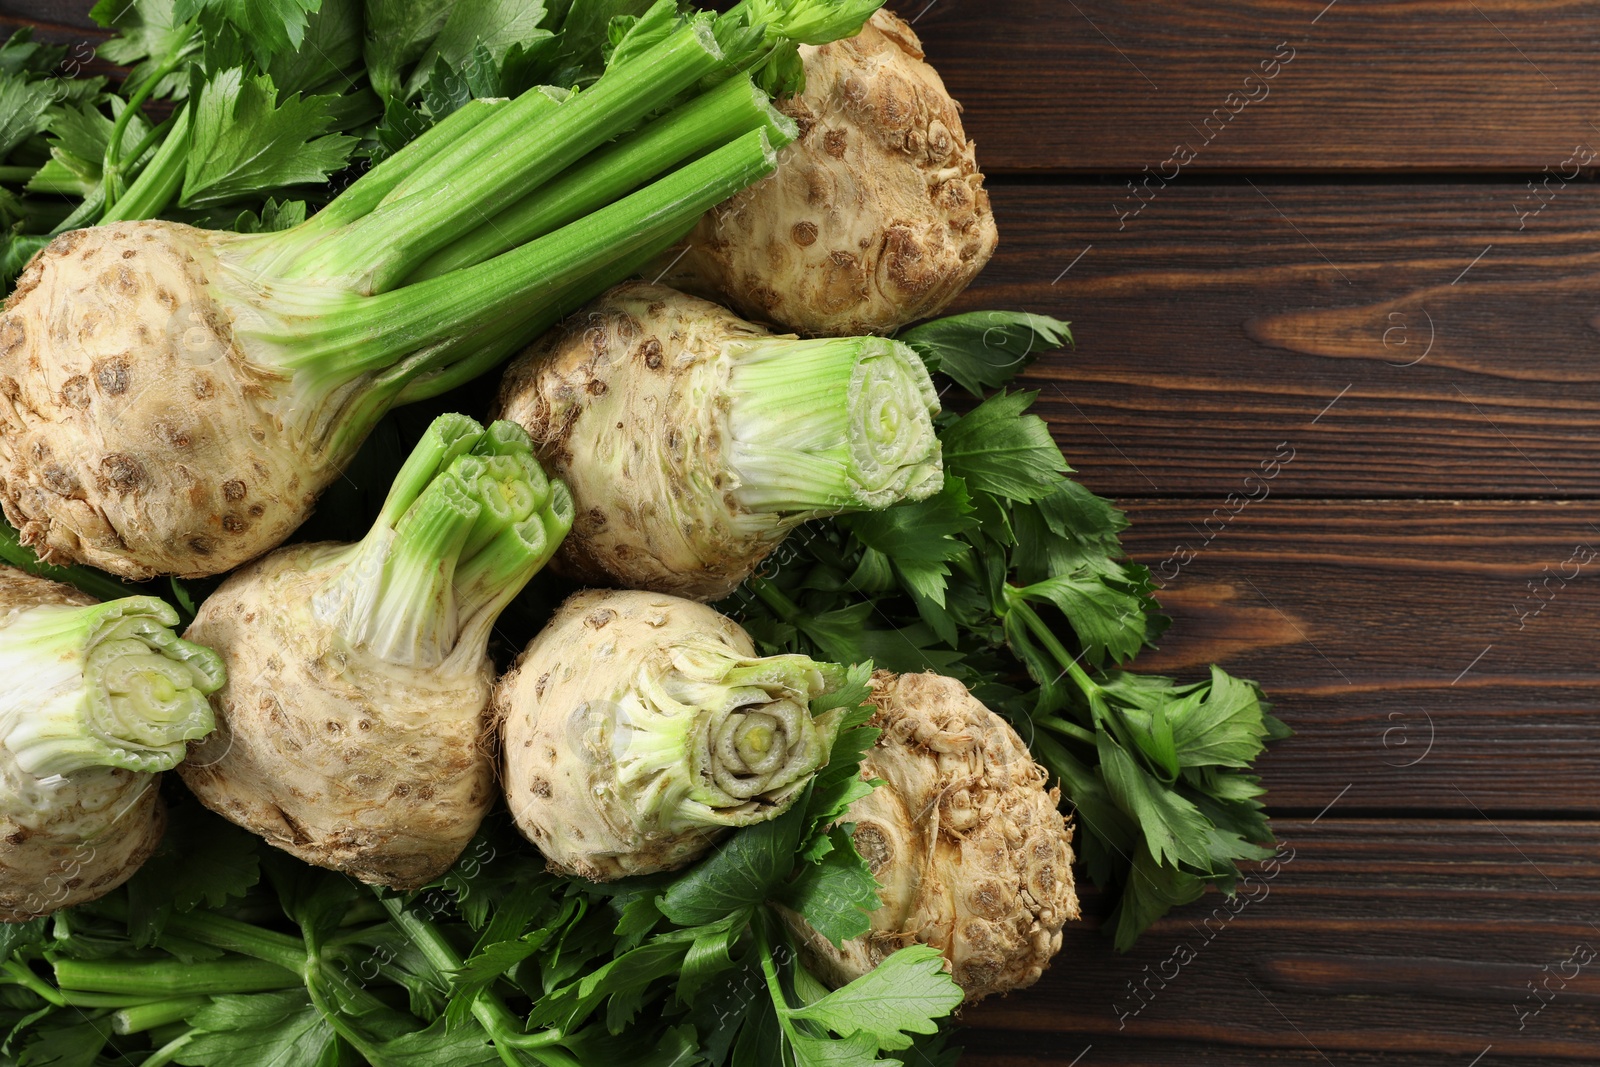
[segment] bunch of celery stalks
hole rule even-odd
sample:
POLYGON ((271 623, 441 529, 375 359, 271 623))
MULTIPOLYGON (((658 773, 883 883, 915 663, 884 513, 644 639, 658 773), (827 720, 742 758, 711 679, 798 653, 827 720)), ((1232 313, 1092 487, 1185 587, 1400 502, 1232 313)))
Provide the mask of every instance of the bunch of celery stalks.
MULTIPOLYGON (((1067 336, 1064 322, 985 311, 936 320, 994 251, 993 219, 955 109, 907 26, 867 0, 749 0, 720 15, 662 3, 445 3, 410 54, 470 56, 466 85, 370 72, 387 105, 363 154, 311 189, 312 212, 271 201, 233 227, 184 207, 221 186, 214 94, 231 88, 238 123, 253 76, 288 78, 286 60, 256 54, 228 4, 137 0, 121 48, 149 52, 109 111, 76 111, 108 147, 90 195, 65 219, 18 207, 6 254, 27 253, 0 318, 0 496, 11 530, 0 580, 0 920, 0 1057, 21 1064, 796 1064, 954 1062, 945 1021, 960 1005, 1036 982, 1078 914, 1073 847, 1099 883, 1122 884, 1119 941, 1271 851, 1250 762, 1281 729, 1252 685, 1221 673, 1189 686, 1112 669, 1161 632, 1147 572, 1120 558, 1121 513, 1077 486, 1025 394, 999 394, 962 417, 940 412, 939 373, 980 396, 1067 336), (569 80, 498 96, 493 72, 538 56, 569 80), (473 23, 526 26, 526 42, 459 45, 473 23), (177 105, 161 123, 137 115, 156 86, 177 105)), ((370 0, 367 47, 398 8, 370 0)))

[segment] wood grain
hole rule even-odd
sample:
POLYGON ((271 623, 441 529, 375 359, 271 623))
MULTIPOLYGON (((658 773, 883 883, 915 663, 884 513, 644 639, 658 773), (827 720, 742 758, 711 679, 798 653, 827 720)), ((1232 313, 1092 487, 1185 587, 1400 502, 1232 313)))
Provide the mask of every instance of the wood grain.
POLYGON ((967 1067, 1067 1065, 1092 1045, 1081 1064, 1354 1064, 1466 1065, 1492 1045, 1483 1063, 1592 1063, 1600 1040, 1600 928, 1589 919, 1600 894, 1600 825, 1594 822, 1361 820, 1339 818, 1337 807, 1320 821, 1283 821, 1284 859, 1253 874, 1232 907, 1216 893, 1163 919, 1125 956, 1116 956, 1092 927, 1073 929, 1051 971, 1030 991, 981 1004, 964 1018, 967 1067), (1587 946, 1591 962, 1563 966, 1577 946, 1587 946), (1132 990, 1148 981, 1142 1004, 1132 990))
POLYGON ((1138 657, 1137 669, 1195 678, 1210 661, 1262 682, 1296 736, 1275 746, 1259 764, 1274 809, 1315 813, 1347 788, 1342 806, 1367 811, 1407 810, 1457 813, 1567 811, 1600 818, 1600 667, 1594 654, 1595 619, 1600 619, 1600 505, 1587 502, 1282 501, 1273 497, 1273 479, 1235 501, 1134 500, 1125 502, 1134 526, 1123 538, 1131 556, 1149 566, 1163 586, 1160 598, 1175 622, 1158 650, 1138 657))
POLYGON ((987 172, 1132 173, 1158 169, 1183 144, 1195 154, 1185 171, 1506 170, 1534 172, 1563 158, 1579 142, 1600 138, 1592 125, 1600 111, 1600 27, 1593 4, 1576 0, 1429 0, 1400 4, 1313 0, 1249 0, 1192 4, 1174 0, 1008 0, 999 6, 970 0, 910 0, 893 6, 915 22, 928 54, 965 110, 987 172), (1264 68, 1277 54, 1293 58, 1264 68))
POLYGON ((0 35, 8 36, 17 29, 27 27, 33 31, 35 39, 61 43, 86 40, 96 42, 110 36, 88 16, 93 3, 67 3, 56 0, 0 0, 0 35))
MULTIPOLYGON (((1582 0, 1490 0, 1466 6, 1449 0, 1379 5, 1337 0, 1318 16, 1322 3, 1295 0, 1186 4, 1173 0, 1077 0, 1007 0, 1000 8, 967 0, 904 0, 890 5, 914 25, 951 91, 963 103, 985 170, 991 173, 1093 173, 1159 171, 1180 143, 1195 152, 1183 171, 1526 171, 1529 177, 1567 157, 1576 143, 1600 140, 1590 123, 1600 111, 1600 81, 1593 77, 1600 41, 1593 4, 1582 0), (995 78, 996 56, 1003 56, 1007 77, 995 78)), ((50 40, 97 38, 85 1, 5 0, 0 6, 0 33, 30 21, 50 40)))
POLYGON ((1073 321, 1077 350, 1044 358, 1027 377, 1069 458, 1095 490, 1112 495, 1225 495, 1287 440, 1299 451, 1275 492, 1302 496, 1592 496, 1600 493, 1600 297, 1600 186, 1579 182, 1557 190, 1541 213, 1519 221, 1525 189, 1512 185, 1287 185, 1262 182, 1173 186, 1158 193, 1138 217, 1118 223, 1115 186, 1029 184, 994 191, 1002 246, 989 268, 960 300, 961 308, 1004 307, 1051 314, 1073 321))
MULTIPOLYGON (((1001 252, 960 306, 1022 308, 1073 320, 1078 350, 1048 359, 1026 378, 1083 481, 1129 508, 1128 551, 1157 572, 1174 628, 1138 668, 1194 678, 1209 661, 1261 681, 1296 734, 1260 762, 1278 827, 1294 856, 1245 885, 1247 903, 1232 910, 1215 895, 1162 921, 1125 957, 1094 929, 1108 901, 1089 893, 1090 921, 1069 931, 1061 958, 1036 988, 967 1012, 966 1066, 1384 1064, 1389 1067, 1594 1063, 1600 1056, 1600 959, 1560 977, 1575 946, 1600 946, 1600 747, 1600 558, 1573 569, 1576 548, 1600 549, 1600 193, 1574 148, 1600 144, 1600 20, 1593 0, 1211 2, 1079 0, 910 0, 899 4, 966 111, 1002 230, 1001 252)), ((0 34, 30 23, 49 41, 100 40, 82 1, 0 0, 0 34)))

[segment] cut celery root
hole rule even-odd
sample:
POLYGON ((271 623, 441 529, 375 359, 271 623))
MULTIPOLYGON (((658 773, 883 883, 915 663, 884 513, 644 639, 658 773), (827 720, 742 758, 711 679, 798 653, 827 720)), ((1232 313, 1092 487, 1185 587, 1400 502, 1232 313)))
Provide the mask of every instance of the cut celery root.
POLYGON ((527 428, 548 468, 571 487, 577 511, 574 529, 557 559, 558 569, 585 580, 708 600, 727 595, 797 524, 813 518, 925 498, 942 486, 941 452, 931 421, 939 406, 926 370, 908 347, 877 337, 806 340, 773 335, 713 304, 660 286, 629 282, 610 291, 528 348, 508 369, 497 403, 498 414, 527 428))
POLYGON ((63 234, 35 256, 0 314, 0 505, 25 542, 48 562, 84 562, 130 578, 219 574, 269 551, 295 530, 386 409, 477 372, 688 230, 706 209, 768 173, 792 126, 768 108, 717 42, 711 15, 696 15, 616 64, 583 92, 553 95, 538 87, 508 102, 464 108, 361 177, 321 213, 286 231, 247 235, 213 232, 161 221, 121 222, 63 234), (508 210, 533 222, 510 243, 449 250, 463 235, 508 210), (417 273, 443 253, 457 269, 417 273), (654 120, 650 114, 675 101, 688 101, 654 120))
POLYGON ((171 608, 155 598, 132 597, 101 604, 70 587, 0 566, 0 668, 9 680, 7 694, 0 702, 0 921, 18 922, 101 897, 131 876, 157 846, 166 820, 156 785, 160 773, 182 758, 185 742, 210 733, 214 721, 205 697, 224 681, 221 660, 208 650, 179 639, 169 629, 178 619, 171 608))
POLYGON ((804 335, 827 336, 888 332, 940 312, 971 282, 993 254, 999 240, 973 146, 964 134, 959 111, 908 24, 880 9, 856 37, 801 50, 806 73, 805 91, 782 102, 782 109, 800 125, 801 137, 781 153, 777 173, 706 214, 686 243, 663 254, 656 269, 664 283, 727 303, 743 314, 804 335))
POLYGON ((882 907, 870 912, 871 932, 836 948, 792 913, 787 914, 815 971, 836 987, 867 973, 899 948, 916 941, 940 949, 970 1004, 985 996, 1033 985, 1061 946, 1063 924, 1079 916, 1072 869, 1071 829, 1057 807, 1059 795, 1016 732, 953 679, 930 673, 900 676, 882 670, 874 674, 871 701, 877 709, 871 723, 884 732, 862 763, 861 777, 883 781, 872 793, 855 801, 842 821, 854 825, 854 843, 879 882, 882 907))
POLYGON ((553 870, 599 881, 676 869, 692 861, 731 828, 768 820, 788 809, 829 756, 841 712, 812 717, 809 702, 844 683, 844 669, 796 655, 759 658, 748 635, 735 622, 696 602, 645 592, 588 590, 570 597, 497 685, 494 702, 501 732, 506 800, 518 827, 542 852, 553 870))
POLYGON ((202 606, 188 635, 217 649, 230 664, 230 683, 213 696, 219 731, 194 749, 179 770, 192 792, 210 808, 308 862, 342 871, 369 883, 414 889, 445 871, 468 843, 494 798, 490 723, 486 716, 494 673, 486 648, 494 621, 554 550, 571 523, 571 501, 563 485, 545 479, 520 428, 504 422, 485 429, 462 415, 438 418, 402 469, 370 534, 355 545, 297 545, 280 550, 232 575, 202 606))

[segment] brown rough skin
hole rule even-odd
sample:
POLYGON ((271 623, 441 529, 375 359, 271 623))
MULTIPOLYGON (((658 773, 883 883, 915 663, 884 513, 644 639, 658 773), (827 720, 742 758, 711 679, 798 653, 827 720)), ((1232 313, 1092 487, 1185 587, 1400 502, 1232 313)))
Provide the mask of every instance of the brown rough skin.
POLYGON ((465 646, 434 669, 396 667, 330 637, 324 627, 302 623, 312 596, 330 576, 317 568, 318 559, 346 545, 291 545, 237 572, 205 601, 185 637, 216 649, 227 661, 229 682, 211 697, 219 729, 204 742, 193 744, 178 771, 192 792, 211 809, 307 862, 346 873, 366 883, 415 889, 448 869, 469 842, 494 798, 492 740, 487 712, 493 673, 488 657, 465 646))
POLYGON ((516 421, 528 431, 545 471, 568 484, 577 506, 573 527, 552 562, 559 572, 589 583, 649 589, 707 601, 726 595, 779 543, 790 527, 747 512, 734 499, 721 455, 729 442, 726 407, 703 398, 717 397, 731 370, 720 349, 726 340, 768 337, 769 333, 717 305, 657 285, 634 281, 614 288, 532 344, 507 369, 492 417, 516 421), (703 494, 710 502, 700 507, 684 486, 708 486, 725 492, 703 494))
MULTIPOLYGON (((103 896, 132 876, 157 847, 167 819, 156 785, 160 776, 110 768, 81 770, 46 784, 21 769, 7 748, 0 744, 0 788, 5 796, 0 808, 0 922, 21 922, 103 896)), ((88 605, 96 602, 76 589, 5 566, 0 568, 0 616, 43 605, 88 605)))
POLYGON ((879 709, 871 722, 884 732, 861 766, 863 779, 882 778, 885 784, 854 803, 843 821, 855 823, 854 842, 880 883, 883 907, 871 913, 871 932, 836 949, 802 921, 791 915, 814 971, 836 986, 866 973, 899 948, 919 941, 942 951, 968 1002, 1034 984, 1060 947, 1063 923, 1080 916, 1072 870, 1071 830, 1058 808, 1059 790, 1046 788, 1046 771, 1035 763, 1017 732, 953 679, 930 673, 898 676, 881 670, 874 675, 871 702, 879 709))
POLYGON ((226 246, 241 239, 168 222, 131 222, 66 232, 34 256, 0 313, 0 501, 6 517, 44 560, 87 563, 136 580, 171 572, 188 578, 220 573, 275 547, 309 515, 317 493, 338 471, 301 426, 319 413, 292 410, 276 372, 248 360, 234 339, 240 309, 219 298, 214 282, 228 272, 226 246))
POLYGON ((806 89, 780 105, 800 125, 801 137, 780 153, 778 172, 705 215, 685 243, 663 255, 664 283, 729 303, 741 313, 811 337, 888 333, 906 324, 938 314, 970 283, 996 251, 998 236, 972 142, 966 140, 958 107, 929 63, 911 26, 880 9, 854 38, 801 49, 806 72, 806 89))

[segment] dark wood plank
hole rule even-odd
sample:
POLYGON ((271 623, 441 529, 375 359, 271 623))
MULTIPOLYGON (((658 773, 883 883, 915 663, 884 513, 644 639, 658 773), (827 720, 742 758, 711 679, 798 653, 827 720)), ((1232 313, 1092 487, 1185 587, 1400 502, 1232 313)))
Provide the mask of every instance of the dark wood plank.
POLYGON ((1516 213, 1527 190, 1516 185, 1290 185, 1262 183, 1176 186, 1161 192, 1137 217, 1118 223, 1115 187, 1031 185, 997 187, 993 199, 1001 234, 1001 250, 959 306, 1019 308, 1072 320, 1077 352, 1046 359, 1029 374, 1065 450, 1091 486, 1110 495, 1225 495, 1287 440, 1299 453, 1274 490, 1306 496, 1590 496, 1600 493, 1600 369, 1592 358, 1600 325, 1600 185, 1572 183, 1525 223, 1516 213))
POLYGON ((966 1012, 966 1066, 983 1067, 1204 1063, 1230 1065, 1372 1063, 1464 1067, 1493 1046, 1481 1063, 1592 1063, 1600 1043, 1600 929, 1589 918, 1600 906, 1600 823, 1343 820, 1336 810, 1319 821, 1283 822, 1283 861, 1266 865, 1245 883, 1234 907, 1215 893, 1157 923, 1128 956, 1116 956, 1089 923, 1072 930, 1057 961, 1036 987, 966 1012))
POLYGON ((1178 151, 1193 155, 1182 171, 1375 169, 1417 171, 1488 169, 1537 171, 1566 157, 1575 144, 1600 138, 1590 123, 1600 109, 1600 27, 1592 4, 1573 0, 1482 0, 1473 4, 1434 0, 1399 5, 1317 0, 1240 0, 1195 4, 1172 0, 1074 0, 1012 0, 998 5, 962 0, 903 0, 894 7, 910 18, 953 94, 965 105, 969 130, 978 140, 980 164, 988 171, 1138 172, 1158 169, 1178 151))
POLYGON ((1160 597, 1175 621, 1160 650, 1138 657, 1139 670, 1200 677, 1209 661, 1261 682, 1297 736, 1276 745, 1260 763, 1274 809, 1315 813, 1339 795, 1343 808, 1377 812, 1409 809, 1459 813, 1568 811, 1600 816, 1600 673, 1593 646, 1600 611, 1600 504, 1546 502, 1284 501, 1273 498, 1270 478, 1253 490, 1256 502, 1134 500, 1125 502, 1134 524, 1124 543, 1164 584, 1160 597))
MULTIPOLYGON (((0 0, 0 36, 8 36, 17 29, 27 27, 33 30, 35 39, 61 43, 74 43, 82 41, 97 43, 110 35, 89 17, 92 3, 63 0, 0 0)), ((82 54, 74 53, 81 63, 84 58, 82 54)))
MULTIPOLYGON (((1600 47, 1591 5, 1573 0, 1499 0, 1465 8, 1439 0, 1396 7, 1337 0, 1313 25, 1317 4, 1283 0, 1188 5, 1168 0, 1128 4, 1097 0, 1062 6, 1052 0, 1010 0, 1000 9, 964 0, 907 0, 892 6, 915 23, 932 60, 963 105, 985 169, 991 172, 1158 172, 1181 143, 1195 152, 1182 171, 1361 168, 1413 170, 1486 169, 1537 171, 1567 158, 1576 143, 1600 139, 1585 120, 1600 107, 1600 84, 1592 75, 1600 47), (1005 56, 1006 78, 995 78, 995 56, 1005 56)), ((6 0, 0 7, 0 33, 30 21, 53 40, 96 39, 86 2, 74 0, 6 0)))

